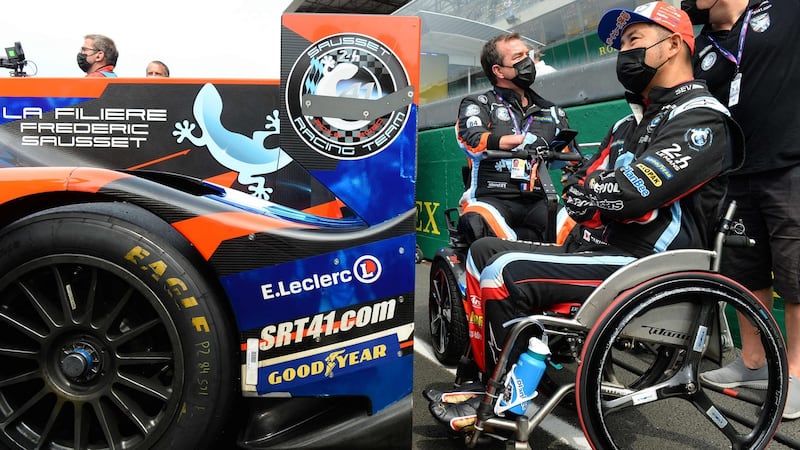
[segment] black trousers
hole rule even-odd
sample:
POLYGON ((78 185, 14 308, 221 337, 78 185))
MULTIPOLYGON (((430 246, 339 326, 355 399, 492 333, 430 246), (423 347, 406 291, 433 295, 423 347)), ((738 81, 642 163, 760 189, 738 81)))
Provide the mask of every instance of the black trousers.
POLYGON ((474 319, 470 321, 471 343, 476 362, 487 374, 491 374, 504 344, 513 319, 538 313, 554 303, 582 303, 602 281, 621 267, 635 260, 633 256, 609 246, 596 246, 591 250, 574 252, 572 247, 488 238, 477 240, 470 248, 467 263, 467 297, 473 306, 474 319))

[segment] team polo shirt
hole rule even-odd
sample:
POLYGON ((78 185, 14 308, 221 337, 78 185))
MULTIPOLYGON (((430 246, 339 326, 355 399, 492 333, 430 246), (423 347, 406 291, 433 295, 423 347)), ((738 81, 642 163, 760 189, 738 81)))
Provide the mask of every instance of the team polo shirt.
POLYGON ((694 71, 697 78, 705 79, 711 93, 730 109, 733 116, 743 128, 747 147, 747 154, 744 165, 737 174, 756 173, 788 167, 800 164, 800 81, 800 50, 796 47, 800 41, 800 0, 751 0, 747 9, 730 31, 713 32, 706 26, 696 41, 694 71), (731 86, 736 77, 736 64, 731 59, 737 60, 741 46, 740 70, 741 74, 738 103, 731 104, 731 86))

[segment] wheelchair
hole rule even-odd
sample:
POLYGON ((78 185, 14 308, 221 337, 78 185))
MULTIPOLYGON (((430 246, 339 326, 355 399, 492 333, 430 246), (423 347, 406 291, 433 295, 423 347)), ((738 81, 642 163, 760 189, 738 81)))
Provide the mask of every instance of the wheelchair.
MULTIPOLYGON (((466 447, 473 448, 489 439, 505 440, 507 448, 528 449, 531 432, 565 399, 574 398, 580 424, 593 449, 645 448, 712 448, 763 449, 776 435, 786 400, 789 379, 785 345, 779 328, 769 311, 747 289, 719 272, 720 256, 725 245, 753 245, 748 238, 732 233, 735 202, 730 205, 720 223, 712 250, 690 249, 668 251, 641 258, 613 273, 571 314, 555 313, 550 309, 521 319, 512 326, 494 371, 481 394, 474 425, 461 431, 466 447), (719 389, 701 382, 698 374, 722 364, 723 352, 733 347, 726 317, 739 312, 756 327, 765 349, 769 376, 766 390, 719 389), (536 393, 541 394, 521 415, 495 411, 498 400, 504 393, 505 379, 515 356, 526 345, 528 336, 537 336, 548 344, 551 352, 550 363, 536 393), (558 369, 567 363, 576 365, 574 380, 558 369), (690 430, 673 425, 689 417, 694 423, 690 430)), ((455 386, 465 381, 456 377, 455 386)))
MULTIPOLYGON (((466 258, 470 242, 458 231, 458 223, 461 211, 458 207, 445 209, 445 221, 449 235, 449 245, 439 249, 432 260, 429 279, 429 295, 428 308, 431 339, 435 356, 442 364, 451 365, 456 364, 469 345, 467 308, 465 304, 466 284, 466 258)), ((543 242, 556 242, 558 225, 559 198, 549 171, 555 161, 578 162, 585 159, 580 152, 565 152, 561 151, 579 134, 576 130, 564 129, 546 146, 540 146, 515 152, 499 150, 488 150, 483 153, 485 158, 522 158, 531 161, 535 175, 535 180, 532 184, 546 206, 547 212, 547 222, 543 227, 544 231, 543 242)), ((465 186, 469 185, 467 167, 462 175, 465 186)))

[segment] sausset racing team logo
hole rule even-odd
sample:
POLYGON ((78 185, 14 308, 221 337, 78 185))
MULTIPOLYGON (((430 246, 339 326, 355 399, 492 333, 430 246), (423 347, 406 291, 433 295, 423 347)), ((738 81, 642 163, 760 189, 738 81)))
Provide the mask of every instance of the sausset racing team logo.
POLYGON ((286 86, 286 106, 293 128, 305 143, 321 154, 338 159, 358 159, 370 156, 388 147, 405 126, 413 100, 413 90, 407 72, 394 52, 381 42, 368 36, 357 34, 338 34, 321 39, 307 48, 295 62, 289 74, 286 86))

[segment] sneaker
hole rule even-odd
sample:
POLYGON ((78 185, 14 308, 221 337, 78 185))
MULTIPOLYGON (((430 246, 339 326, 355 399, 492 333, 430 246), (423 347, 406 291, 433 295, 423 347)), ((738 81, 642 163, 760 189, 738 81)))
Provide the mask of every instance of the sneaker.
POLYGON ((732 363, 715 370, 705 372, 699 375, 701 380, 713 386, 724 389, 728 388, 747 387, 757 389, 767 389, 768 379, 767 381, 768 371, 766 364, 758 369, 750 369, 745 366, 741 356, 738 356, 732 363))
POLYGON ((477 409, 480 403, 480 397, 475 397, 459 403, 448 403, 432 401, 429 405, 429 411, 436 420, 444 424, 454 431, 468 431, 472 429, 477 417, 477 409))
POLYGON ((800 379, 790 376, 788 395, 783 414, 783 419, 791 420, 800 418, 800 379))

